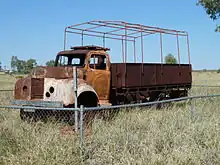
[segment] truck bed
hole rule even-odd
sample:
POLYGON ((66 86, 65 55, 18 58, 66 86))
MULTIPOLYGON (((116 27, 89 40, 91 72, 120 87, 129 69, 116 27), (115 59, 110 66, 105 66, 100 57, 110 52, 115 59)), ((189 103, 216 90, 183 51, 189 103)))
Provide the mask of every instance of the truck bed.
POLYGON ((180 86, 185 85, 191 85, 192 81, 192 74, 191 76, 192 69, 190 64, 171 64, 149 63, 144 63, 143 66, 143 70, 142 67, 142 63, 112 63, 111 66, 111 82, 112 88, 123 88, 142 87, 140 88, 152 86, 171 85, 176 85, 180 86))

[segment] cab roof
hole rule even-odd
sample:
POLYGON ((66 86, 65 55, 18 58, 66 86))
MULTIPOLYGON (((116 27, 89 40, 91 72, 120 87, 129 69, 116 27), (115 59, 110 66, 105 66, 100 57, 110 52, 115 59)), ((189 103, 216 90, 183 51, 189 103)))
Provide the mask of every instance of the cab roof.
POLYGON ((107 51, 111 49, 99 46, 92 45, 88 45, 86 46, 77 46, 71 47, 71 49, 76 50, 102 50, 107 51))
POLYGON ((67 50, 59 52, 58 55, 71 54, 86 54, 91 51, 94 50, 100 50, 107 51, 111 49, 99 46, 92 45, 88 45, 86 46, 77 46, 71 47, 71 50, 67 50))

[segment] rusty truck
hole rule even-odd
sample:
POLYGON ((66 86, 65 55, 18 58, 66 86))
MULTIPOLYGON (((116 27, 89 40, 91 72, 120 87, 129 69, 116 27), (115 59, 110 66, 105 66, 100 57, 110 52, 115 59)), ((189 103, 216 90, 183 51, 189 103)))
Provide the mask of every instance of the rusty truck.
MULTIPOLYGON (((13 103, 17 105, 41 107, 73 107, 76 101, 74 95, 74 86, 73 79, 77 77, 77 106, 83 105, 87 107, 107 106, 145 102, 187 96, 191 87, 192 79, 192 67, 190 61, 189 41, 187 32, 160 28, 119 21, 92 21, 65 27, 64 40, 64 50, 57 53, 54 66, 43 66, 34 68, 30 75, 24 78, 17 80, 14 91, 14 99, 13 103), (143 37, 150 35, 155 35, 159 34, 161 62, 155 63, 146 63, 143 58, 144 54, 144 48, 143 37), (163 61, 163 35, 167 34, 176 37, 177 43, 178 59, 178 63, 172 64, 168 64, 163 61), (122 43, 122 57, 123 61, 117 63, 111 62, 111 49, 106 47, 106 39, 114 39, 122 43), (188 50, 188 63, 184 64, 180 62, 179 37, 185 37, 188 50), (66 47, 68 33, 80 35, 82 44, 78 46, 73 46, 67 50, 66 47), (104 45, 84 45, 84 36, 98 37, 102 39, 104 45), (127 62, 127 42, 133 42, 134 62, 127 62), (140 38, 141 48, 141 53, 142 61, 137 63, 136 42, 140 38), (74 68, 78 72, 74 78, 74 68), (104 31, 105 27, 108 30, 104 31), (79 26, 83 26, 81 29, 79 26), (103 28, 100 30, 96 29, 103 28)), ((32 112, 21 109, 20 113, 22 119, 28 115, 36 113, 36 111, 32 112)), ((43 109, 37 112, 43 112, 43 109)))

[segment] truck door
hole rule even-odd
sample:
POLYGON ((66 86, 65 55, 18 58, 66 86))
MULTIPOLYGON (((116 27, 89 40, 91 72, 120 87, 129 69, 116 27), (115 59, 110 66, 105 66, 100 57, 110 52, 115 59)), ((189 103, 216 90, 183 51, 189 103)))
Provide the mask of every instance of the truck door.
POLYGON ((90 85, 94 88, 98 95, 100 100, 107 100, 109 99, 110 85, 110 70, 109 57, 104 54, 94 54, 92 53, 89 57, 88 62, 88 66, 86 80, 90 85))

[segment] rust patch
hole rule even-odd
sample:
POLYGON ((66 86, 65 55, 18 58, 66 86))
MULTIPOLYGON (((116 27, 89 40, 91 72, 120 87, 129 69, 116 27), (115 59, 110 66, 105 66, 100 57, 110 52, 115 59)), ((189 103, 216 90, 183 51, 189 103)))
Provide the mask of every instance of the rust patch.
POLYGON ((111 75, 112 84, 112 88, 124 88, 147 87, 152 86, 163 85, 190 84, 192 83, 191 70, 191 65, 185 64, 176 64, 178 65, 171 64, 173 65, 166 64, 160 65, 162 64, 143 64, 143 73, 142 70, 141 63, 128 63, 126 64, 120 63, 118 64, 112 64, 111 75))
POLYGON ((14 98, 17 99, 26 100, 30 100, 31 98, 31 77, 25 77, 27 78, 23 78, 16 81, 14 93, 14 98))
MULTIPOLYGON (((32 73, 32 77, 35 78, 49 78, 60 79, 64 79, 73 78, 73 67, 69 66, 63 67, 50 67, 40 66, 42 67, 35 68, 32 73)), ((83 68, 77 68, 77 77, 80 78, 83 76, 83 68)))

